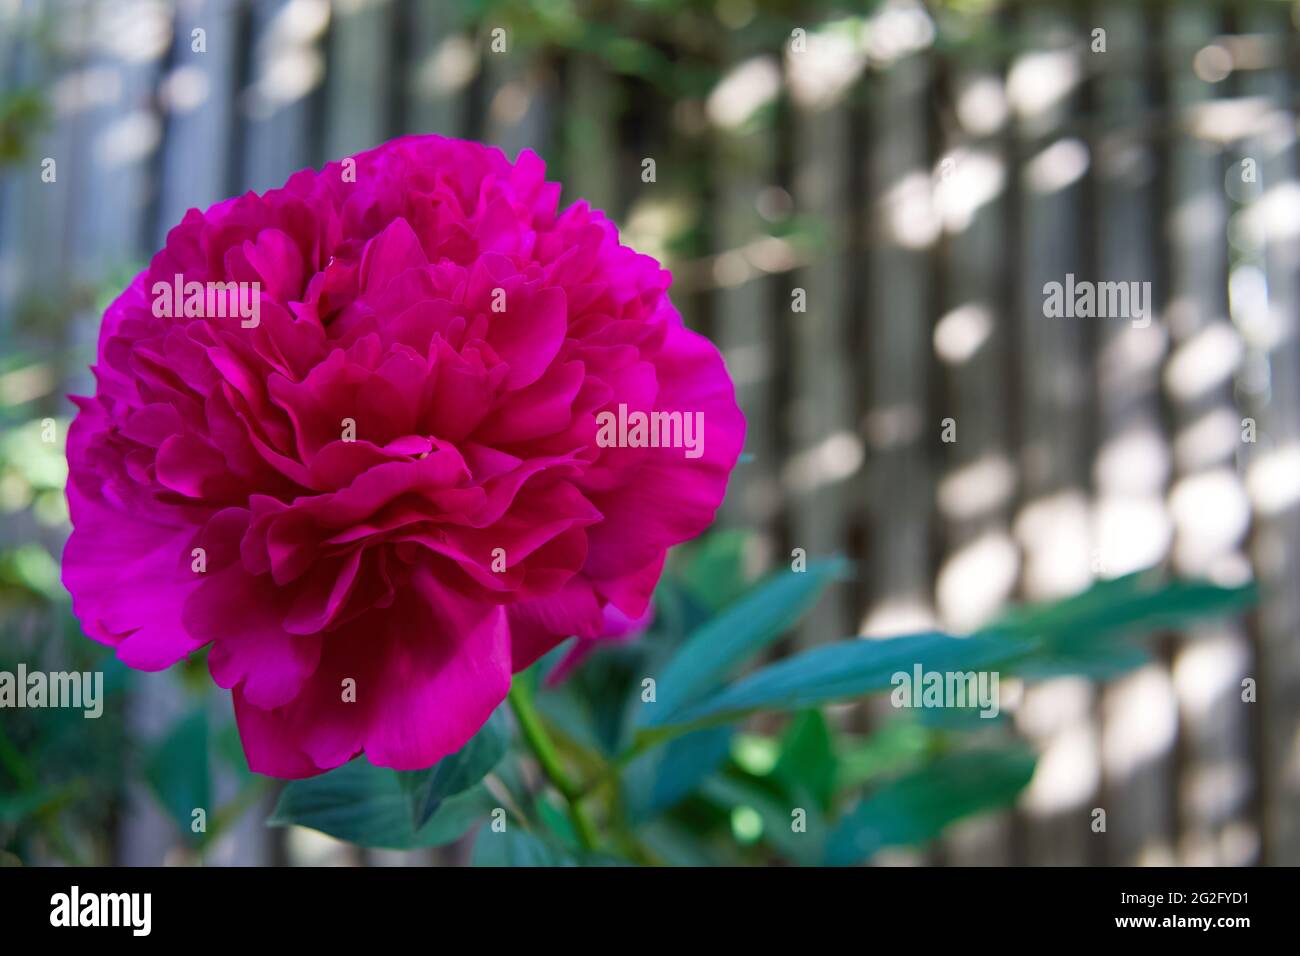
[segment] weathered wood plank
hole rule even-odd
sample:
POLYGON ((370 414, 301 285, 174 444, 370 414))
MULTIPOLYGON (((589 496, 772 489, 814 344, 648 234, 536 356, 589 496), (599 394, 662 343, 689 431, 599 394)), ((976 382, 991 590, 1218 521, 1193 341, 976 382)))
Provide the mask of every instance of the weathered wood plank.
POLYGON ((1255 725, 1259 733, 1257 777, 1260 797, 1262 862, 1272 865, 1300 865, 1300 651, 1300 594, 1294 583, 1300 580, 1300 229, 1300 188, 1294 112, 1289 108, 1296 85, 1295 63, 1288 64, 1281 39, 1289 36, 1286 10, 1242 4, 1244 30, 1273 41, 1269 67, 1244 78, 1244 94, 1266 97, 1270 106, 1259 133, 1245 143, 1235 168, 1228 170, 1229 195, 1240 184, 1242 238, 1248 245, 1248 260, 1232 275, 1232 314, 1248 346, 1243 373, 1237 381, 1245 412, 1257 422, 1256 442, 1243 445, 1248 490, 1256 516, 1251 551, 1264 594, 1256 620, 1256 660, 1252 674, 1260 688, 1255 725), (1248 188, 1244 159, 1253 161, 1258 189, 1248 188))
POLYGON ((530 50, 520 45, 516 30, 507 21, 488 18, 480 30, 477 40, 479 55, 483 58, 485 119, 482 131, 483 142, 501 147, 512 161, 525 147, 541 153, 545 149, 554 119, 550 105, 554 80, 545 63, 530 50), (504 42, 504 49, 495 48, 499 42, 504 42), (504 34, 494 34, 503 29, 504 34))
POLYGON ((312 163, 318 156, 312 118, 314 97, 319 96, 326 66, 321 44, 329 23, 329 0, 253 0, 249 30, 250 77, 238 96, 243 127, 240 188, 261 191, 282 185, 292 173, 312 163))
POLYGON ((414 1, 409 6, 408 19, 405 25, 411 34, 411 55, 407 77, 407 92, 403 131, 409 133, 433 133, 448 136, 460 136, 466 132, 467 91, 481 65, 481 56, 453 8, 446 4, 414 1))
MULTIPOLYGON (((927 50, 899 49, 871 77, 866 88, 868 147, 863 168, 866 203, 866 288, 859 316, 863 354, 856 357, 865 380, 866 412, 859 425, 866 450, 862 504, 867 518, 866 555, 858 568, 867 610, 858 630, 870 640, 934 627, 932 545, 936 473, 929 454, 941 426, 929 409, 934 307, 932 253, 941 232, 933 203, 931 172, 933 162, 927 119, 933 65, 927 50)), ((901 850, 879 855, 877 862, 886 865, 915 865, 925 861, 919 852, 901 850)), ((873 725, 896 716, 887 699, 871 700, 867 713, 873 725)), ((911 15, 925 16, 918 7, 911 15)))
POLYGON ((930 252, 939 235, 931 194, 931 160, 926 117, 930 65, 925 53, 904 55, 872 78, 868 98, 870 142, 866 168, 866 193, 870 204, 865 314, 864 354, 858 358, 867 381, 867 404, 863 438, 867 449, 865 504, 868 520, 868 551, 866 566, 869 608, 860 628, 867 635, 888 635, 926 628, 934 623, 931 556, 935 478, 926 453, 941 425, 931 419, 928 404, 933 316, 930 252))
MULTIPOLYGON (((1169 341, 1166 328, 1152 316, 1148 325, 1111 319, 1100 322, 1096 370, 1098 450, 1092 467, 1096 493, 1093 569, 1098 578, 1111 578, 1164 562, 1173 532, 1163 498, 1170 471, 1168 440, 1160 417, 1159 369, 1169 341)), ((1102 132, 1094 142, 1097 206, 1094 212, 1098 246, 1098 280, 1147 283, 1155 290, 1158 188, 1156 147, 1142 119, 1153 105, 1140 67, 1142 52, 1150 41, 1142 8, 1111 1, 1094 21, 1105 33, 1106 49, 1083 54, 1096 81, 1098 117, 1102 132)), ((1099 806, 1106 811, 1106 830, 1096 838, 1105 844, 1106 862, 1125 865, 1172 864, 1176 822, 1171 813, 1177 710, 1171 681, 1164 663, 1155 663, 1105 687, 1101 703, 1104 787, 1099 806)))
MULTIPOLYGON (((1020 241, 1018 377, 1021 397, 1019 462, 1023 485, 1014 527, 1024 554, 1022 596, 1031 600, 1058 598, 1085 589, 1092 579, 1088 470, 1090 459, 1090 324, 1099 320, 1047 316, 1044 289, 1051 282, 1066 283, 1068 274, 1091 280, 1083 238, 1083 184, 1091 159, 1086 145, 1065 130, 1077 107, 1081 46, 1073 23, 1058 6, 1026 6, 1022 23, 1029 47, 1013 64, 1008 81, 1021 152, 1019 229, 1020 241)), ((1074 864, 1088 857, 1090 835, 1088 811, 1094 805, 1099 778, 1098 731, 1090 717, 1096 694, 1089 681, 1063 677, 1026 690, 1016 723, 1040 747, 1040 763, 1024 800, 1026 862, 1038 865, 1074 864)))
MULTIPOLYGON (((1010 446, 1009 335, 1004 277, 1007 269, 1009 171, 1004 146, 1007 112, 1004 64, 991 58, 973 56, 953 68, 952 83, 957 109, 935 172, 936 209, 947 235, 941 300, 933 340, 944 388, 934 418, 954 420, 954 440, 942 444, 947 453, 937 495, 937 512, 942 525, 944 553, 936 580, 936 607, 944 629, 961 634, 988 622, 1013 595, 1019 574, 1020 556, 1011 533, 1010 512, 1016 477, 1010 446)), ((1011 815, 997 814, 955 826, 944 841, 945 861, 961 865, 1004 865, 1010 861, 1011 815)))
MULTIPOLYGON (((1227 317, 1227 205, 1222 148, 1204 122, 1204 108, 1217 94, 1197 53, 1212 41, 1221 26, 1221 8, 1215 3, 1187 0, 1168 10, 1164 34, 1169 41, 1170 105, 1188 133, 1176 142, 1169 159, 1170 208, 1165 226, 1170 258, 1170 288, 1166 315, 1174 348, 1164 369, 1164 385, 1175 423, 1174 482, 1169 499, 1175 525, 1173 568, 1182 575, 1240 575, 1247 567, 1242 549, 1249 522, 1249 504, 1236 466, 1239 414, 1233 402, 1233 377, 1239 369, 1243 343, 1227 317)), ((1173 676, 1181 714, 1179 801, 1181 821, 1179 860, 1187 864, 1216 865, 1250 863, 1257 854, 1256 834, 1249 818, 1253 784, 1248 765, 1248 713, 1240 698, 1240 683, 1252 668, 1250 647, 1241 627, 1232 622, 1191 627, 1175 651, 1173 676)))
MULTIPOLYGON (((789 324, 793 346, 791 396, 783 418, 790 437, 781 477, 791 510, 790 546, 801 548, 811 558, 848 553, 852 480, 861 470, 865 452, 853 418, 853 365, 850 349, 851 206, 844 201, 852 176, 850 100, 866 59, 843 33, 817 29, 809 35, 806 50, 786 49, 785 67, 793 114, 792 148, 793 154, 792 192, 796 213, 815 224, 809 264, 793 274, 791 298, 777 309, 778 322, 789 324)), ((800 626, 801 645, 841 639, 857 630, 848 606, 848 585, 833 586, 800 626)))
POLYGON ((153 232, 153 247, 161 247, 169 228, 180 222, 188 208, 204 208, 227 197, 232 187, 231 148, 235 133, 240 36, 238 30, 238 0, 195 0, 177 5, 169 73, 161 84, 160 97, 167 120, 166 137, 163 143, 158 217, 153 232), (194 30, 204 31, 196 38, 194 30), (202 53, 194 48, 201 43, 202 53))
POLYGON ((333 0, 329 39, 324 147, 326 161, 338 159, 373 147, 384 141, 391 133, 390 108, 394 102, 392 63, 392 45, 396 16, 394 0, 333 0))
POLYGON ((727 523, 752 530, 749 571, 765 570, 774 561, 781 499, 776 479, 779 399, 774 383, 775 367, 771 278, 765 270, 756 266, 747 253, 766 231, 757 211, 758 195, 773 182, 776 144, 769 117, 759 112, 779 94, 780 65, 772 53, 750 54, 735 41, 727 54, 728 71, 709 97, 708 112, 713 127, 711 167, 714 193, 713 231, 715 292, 712 304, 715 337, 737 389, 737 400, 747 419, 745 452, 749 457, 732 475, 722 513, 727 523))

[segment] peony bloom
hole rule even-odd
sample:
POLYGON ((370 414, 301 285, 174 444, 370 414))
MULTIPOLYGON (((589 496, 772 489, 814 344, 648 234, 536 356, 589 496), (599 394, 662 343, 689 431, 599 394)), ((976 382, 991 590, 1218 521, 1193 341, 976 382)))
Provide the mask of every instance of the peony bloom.
POLYGON ((527 151, 512 165, 498 149, 432 136, 401 138, 346 161, 295 174, 284 187, 189 212, 148 266, 107 309, 99 337, 95 397, 74 399, 80 411, 70 429, 68 498, 74 529, 63 556, 63 577, 85 631, 135 669, 161 670, 206 645, 212 679, 230 690, 244 747, 253 770, 286 778, 319 774, 364 752, 373 764, 403 769, 424 768, 462 747, 506 696, 512 675, 566 638, 608 635, 611 621, 642 619, 669 547, 698 534, 711 522, 741 447, 745 425, 720 356, 711 343, 684 328, 666 293, 671 277, 655 261, 620 245, 613 224, 581 202, 557 213, 559 185, 545 182, 542 161, 527 151), (646 440, 645 428, 604 425, 674 411, 702 426, 692 451, 646 440))

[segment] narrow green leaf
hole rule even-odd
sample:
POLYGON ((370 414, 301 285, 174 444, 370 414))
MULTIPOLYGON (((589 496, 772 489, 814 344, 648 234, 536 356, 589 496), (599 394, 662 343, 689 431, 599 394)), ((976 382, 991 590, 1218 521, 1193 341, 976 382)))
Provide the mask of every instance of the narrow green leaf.
POLYGON ((840 558, 811 563, 803 573, 788 570, 777 573, 695 631, 664 667, 656 681, 656 702, 644 705, 639 722, 641 726, 658 726, 675 721, 675 712, 689 705, 712 690, 746 660, 784 634, 814 603, 829 583, 846 575, 849 563, 840 558))
POLYGON ((937 836, 945 827, 959 819, 1012 804, 1032 776, 1036 760, 1032 752, 1019 747, 968 751, 942 757, 921 769, 884 784, 850 810, 834 828, 826 844, 825 862, 829 865, 849 865, 863 861, 884 847, 921 844, 937 836))
POLYGON ((1080 676, 1101 681, 1110 680, 1151 662, 1151 654, 1144 647, 1132 640, 1120 639, 1104 635, 1095 641, 1075 640, 1052 640, 1049 636, 1040 654, 1032 656, 1015 667, 1016 674, 1031 682, 1059 676, 1080 676))
MULTIPOLYGON (((795 710, 889 689, 894 673, 911 672, 917 664, 927 671, 951 672, 988 669, 1005 664, 1028 652, 1035 645, 1030 640, 987 637, 956 638, 936 632, 880 640, 854 639, 819 647, 772 664, 696 704, 683 708, 670 719, 673 726, 704 726, 735 721, 757 710, 795 710)), ((656 725, 670 723, 656 720, 656 725)))
POLYGON ((1116 661, 1124 650, 1126 660, 1137 660, 1137 652, 1112 642, 1118 636, 1171 625, 1185 620, 1241 610, 1255 600, 1255 587, 1226 588, 1204 582, 1176 581, 1157 588, 1139 588, 1140 580, 1136 576, 1100 584, 1079 597, 1014 614, 1004 624, 1005 632, 991 628, 965 639, 935 633, 876 640, 854 640, 820 647, 772 665, 701 701, 672 711, 653 711, 648 724, 652 729, 666 725, 700 726, 733 721, 759 709, 791 710, 888 689, 892 674, 920 665, 927 671, 949 672, 1003 666, 1016 671, 1050 668, 1054 659, 1068 670, 1088 669, 1089 652, 1104 646, 1116 661))
POLYGON ((1056 602, 1020 608, 992 626, 989 631, 1040 638, 1038 651, 1015 668, 1018 674, 1032 680, 1067 674, 1106 680, 1145 664, 1151 658, 1136 639, 1155 631, 1182 626, 1191 621, 1244 611, 1257 600, 1257 587, 1253 583, 1233 588, 1196 580, 1153 581, 1150 573, 1144 572, 1097 583, 1082 593, 1056 602))
POLYGON ((1081 594, 1053 603, 1027 607, 1013 612, 990 629, 1017 633, 1050 635, 1054 646, 1079 642, 1091 643, 1107 636, 1118 636, 1178 626, 1189 620, 1239 612, 1251 607, 1258 599, 1257 585, 1252 582, 1241 586, 1227 587, 1200 580, 1175 580, 1152 585, 1149 573, 1138 573, 1111 580, 1099 582, 1081 594))

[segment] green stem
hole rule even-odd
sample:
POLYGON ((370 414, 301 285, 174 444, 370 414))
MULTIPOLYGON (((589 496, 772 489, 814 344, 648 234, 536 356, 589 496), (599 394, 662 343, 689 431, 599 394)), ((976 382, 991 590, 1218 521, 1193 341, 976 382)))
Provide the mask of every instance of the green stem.
POLYGON ((533 702, 531 692, 522 678, 513 682, 509 695, 509 701, 524 737, 547 777, 566 801, 568 813, 578 837, 585 849, 596 850, 597 838, 594 825, 582 804, 582 789, 567 775, 554 744, 547 733, 533 702))

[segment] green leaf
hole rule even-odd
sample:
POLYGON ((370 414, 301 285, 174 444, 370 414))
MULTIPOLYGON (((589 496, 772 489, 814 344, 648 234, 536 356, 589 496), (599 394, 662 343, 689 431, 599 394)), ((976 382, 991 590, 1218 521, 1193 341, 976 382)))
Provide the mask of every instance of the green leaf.
POLYGON ((444 758, 432 767, 425 770, 399 773, 399 778, 409 798, 414 829, 419 830, 432 817, 444 800, 475 785, 495 767, 506 751, 509 733, 504 707, 499 707, 473 738, 460 750, 444 758))
POLYGON ((472 856, 472 865, 479 867, 503 866, 520 867, 550 867, 617 866, 627 865, 625 861, 601 853, 585 853, 569 849, 550 839, 528 832, 518 825, 511 822, 503 832, 494 831, 490 826, 483 827, 476 838, 472 856))
POLYGON ((786 791, 800 797, 809 796, 824 810, 829 809, 834 797, 838 767, 831 732, 822 714, 815 710, 808 710, 795 716, 783 735, 780 746, 780 756, 771 774, 786 791))
POLYGON ((176 823, 184 839, 194 842, 202 839, 203 834, 192 831, 193 811, 202 808, 206 814, 212 814, 211 787, 208 760, 208 726, 206 712, 200 707, 175 725, 169 734, 153 750, 146 762, 145 779, 165 809, 176 823))
POLYGON ((255 778, 249 767, 237 726, 233 721, 225 723, 218 727, 212 737, 212 753, 226 768, 234 773, 241 784, 255 778))
POLYGON ((917 665, 928 671, 962 671, 988 669, 1003 665, 1028 652, 1034 645, 1031 640, 991 637, 956 638, 936 632, 885 639, 855 639, 818 647, 766 667, 694 705, 683 708, 671 718, 673 725, 695 727, 732 722, 758 710, 799 710, 890 688, 893 674, 911 671, 917 665))
POLYGON ((1032 680, 1067 674, 1106 680, 1149 662, 1149 654, 1135 640, 1151 632, 1181 626, 1193 620, 1240 612, 1257 601, 1257 587, 1253 583, 1233 588, 1195 580, 1154 581, 1149 571, 1097 583, 1080 594, 1056 602, 1017 609, 992 626, 988 631, 1040 638, 1038 651, 1015 668, 1018 674, 1032 680))
POLYGON ((1110 680, 1151 662, 1151 654, 1143 647, 1133 641, 1104 636, 1089 642, 1081 640, 1048 640, 1041 654, 1032 656, 1015 667, 1016 674, 1026 680, 1035 681, 1060 676, 1080 676, 1100 681, 1110 680))
POLYGON ((845 576, 849 564, 840 557, 810 564, 804 573, 788 570, 777 573, 694 632, 661 671, 656 682, 657 702, 645 705, 641 713, 639 725, 653 727, 675 722, 676 713, 713 689, 747 659, 780 637, 814 604, 824 588, 832 581, 845 576))
MULTIPOLYGON (((1176 581, 1158 588, 1141 587, 1138 576, 1098 584, 1083 595, 1050 606, 1027 609, 1009 617, 1000 630, 995 626, 967 639, 934 633, 877 640, 851 640, 817 648, 778 662, 694 704, 653 710, 647 724, 651 729, 666 726, 701 726, 733 721, 755 711, 798 709, 888 689, 892 675, 919 665, 926 671, 951 672, 1004 666, 1016 670, 1048 667, 1055 661, 1073 673, 1086 667, 1100 648, 1114 658, 1123 650, 1129 661, 1138 659, 1133 651, 1114 643, 1118 636, 1171 625, 1188 619, 1240 610, 1255 599, 1255 587, 1227 588, 1203 582, 1176 581)), ((665 675, 662 697, 673 690, 665 675)))
POLYGON ((724 841, 711 843, 686 825, 674 820, 671 816, 662 816, 639 827, 636 835, 655 860, 667 866, 690 867, 709 867, 739 865, 741 861, 735 850, 735 843, 729 837, 724 841))
POLYGON ((770 785, 744 774, 730 774, 713 777, 706 781, 701 791, 703 798, 733 812, 739 809, 753 812, 761 822, 760 839, 784 857, 802 865, 810 865, 819 861, 826 836, 825 821, 817 807, 792 804, 789 799, 772 792, 770 785), (803 829, 795 830, 796 810, 802 810, 803 829))
POLYGON ((1111 580, 1099 582, 1081 594, 1054 603, 1027 607, 1013 612, 990 629, 994 631, 1051 636, 1051 643, 1044 649, 1050 651, 1080 643, 1090 644, 1104 637, 1126 635, 1180 626, 1190 620, 1240 612, 1252 606, 1258 599, 1258 588, 1254 582, 1232 588, 1196 580, 1175 580, 1152 586, 1150 573, 1143 572, 1111 580))
POLYGON ((541 795, 534 800, 533 805, 537 818, 553 840, 568 850, 575 852, 580 850, 581 842, 571 820, 566 812, 548 797, 541 795))
POLYGON ((0 164, 12 163, 21 159, 40 128, 47 124, 50 112, 46 96, 43 91, 33 88, 11 90, 0 95, 0 164))
POLYGON ((483 827, 476 838, 471 860, 473 866, 552 867, 575 867, 579 865, 577 854, 551 841, 532 835, 516 826, 507 826, 507 830, 498 833, 489 826, 483 827))
POLYGON ((671 808, 692 793, 701 782, 725 762, 730 748, 732 733, 730 728, 718 727, 687 734, 660 748, 642 754, 628 764, 621 776, 627 817, 634 824, 644 821, 671 808))
POLYGON ((865 739, 846 748, 839 758, 839 787, 843 790, 858 790, 864 784, 885 776, 898 775, 919 763, 938 746, 942 734, 914 717, 890 720, 865 739))
POLYGON ((1012 804, 1031 778, 1036 761, 1033 753, 1020 747, 966 751, 942 757, 921 769, 884 784, 845 815, 832 832, 826 846, 825 862, 829 865, 849 865, 863 861, 884 847, 921 844, 937 836, 946 826, 959 819, 1012 804))
POLYGON ((17 824, 39 813, 55 806, 61 801, 66 800, 70 792, 68 787, 57 788, 52 786, 45 786, 22 792, 0 794, 0 824, 17 824))
POLYGON ((478 820, 487 815, 497 803, 482 786, 477 786, 445 799, 430 819, 418 830, 413 824, 410 802, 396 771, 374 767, 360 757, 321 776, 290 782, 284 789, 268 824, 272 826, 300 825, 361 846, 401 850, 442 845, 459 838, 478 820))
POLYGON ((715 613, 742 597, 748 586, 744 572, 744 551, 751 534, 739 528, 713 532, 695 545, 681 573, 682 587, 696 600, 715 613))

